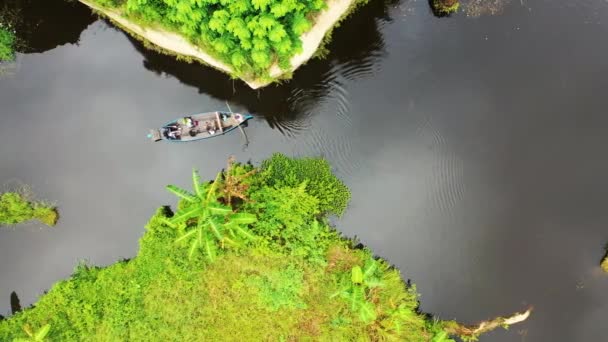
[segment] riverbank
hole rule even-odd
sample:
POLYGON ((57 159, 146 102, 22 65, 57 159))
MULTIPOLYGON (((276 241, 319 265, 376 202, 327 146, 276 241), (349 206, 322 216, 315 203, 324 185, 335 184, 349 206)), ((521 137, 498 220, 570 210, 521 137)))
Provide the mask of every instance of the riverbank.
POLYGON ((21 311, 0 322, 0 340, 11 340, 45 330, 51 340, 212 340, 354 340, 358 339, 453 342, 450 333, 476 338, 480 332, 453 322, 435 320, 418 311, 418 295, 414 286, 404 282, 399 271, 375 256, 369 249, 357 247, 355 242, 341 236, 328 222, 327 215, 342 215, 351 196, 348 188, 334 176, 328 163, 322 159, 292 159, 276 153, 258 167, 230 162, 213 182, 202 182, 195 170, 192 176, 193 191, 189 191, 170 185, 166 188, 180 199, 175 209, 161 206, 150 220, 140 241, 140 250, 135 258, 102 268, 80 264, 70 279, 57 283, 32 307, 21 311))
MULTIPOLYGON (((90 0, 78 0, 107 18, 130 34, 143 41, 152 44, 161 51, 179 57, 199 62, 231 75, 237 75, 237 69, 222 61, 212 53, 197 46, 181 35, 158 26, 145 26, 129 19, 119 11, 101 6, 90 0)), ((314 23, 311 28, 300 36, 301 42, 301 52, 290 58, 290 67, 286 70, 280 66, 279 61, 274 61, 269 68, 267 77, 260 78, 245 76, 238 77, 253 89, 261 88, 281 79, 290 78, 291 73, 311 59, 322 45, 326 43, 325 39, 330 36, 333 28, 360 4, 367 1, 355 0, 333 0, 327 2, 327 8, 319 12, 314 18, 314 23)))

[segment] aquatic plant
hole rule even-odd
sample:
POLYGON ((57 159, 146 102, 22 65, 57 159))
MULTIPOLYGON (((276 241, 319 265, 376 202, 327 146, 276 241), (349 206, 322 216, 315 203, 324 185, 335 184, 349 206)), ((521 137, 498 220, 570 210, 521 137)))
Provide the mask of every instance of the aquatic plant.
POLYGON ((449 14, 457 12, 460 6, 459 0, 431 0, 431 6, 435 14, 441 16, 449 15, 449 14))
POLYGON ((53 226, 57 223, 58 217, 58 213, 55 207, 49 205, 42 202, 36 202, 29 199, 29 196, 24 193, 16 192, 7 192, 0 195, 0 225, 8 225, 22 223, 34 219, 36 219, 49 226, 53 226))

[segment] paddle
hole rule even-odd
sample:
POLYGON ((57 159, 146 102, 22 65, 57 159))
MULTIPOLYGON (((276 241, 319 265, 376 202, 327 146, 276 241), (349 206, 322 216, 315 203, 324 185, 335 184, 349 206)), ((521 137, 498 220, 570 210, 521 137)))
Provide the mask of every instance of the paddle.
MULTIPOLYGON (((239 123, 237 126, 245 139, 244 150, 248 147, 249 142, 247 136, 245 132, 239 123)), ((227 101, 225 101, 226 104, 230 112, 230 113, 234 114, 231 109, 227 101)))

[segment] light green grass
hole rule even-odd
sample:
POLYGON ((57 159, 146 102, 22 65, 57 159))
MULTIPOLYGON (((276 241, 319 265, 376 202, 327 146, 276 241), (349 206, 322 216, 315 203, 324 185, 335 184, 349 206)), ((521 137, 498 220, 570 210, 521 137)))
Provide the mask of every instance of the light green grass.
POLYGON ((407 286, 398 271, 382 260, 374 258, 370 250, 353 248, 353 242, 343 238, 328 224, 324 213, 341 213, 347 203, 339 200, 328 202, 330 198, 338 199, 350 196, 346 187, 331 172, 328 164, 320 159, 293 160, 277 154, 252 173, 253 166, 236 164, 218 176, 214 182, 202 182, 197 173, 193 173, 193 190, 189 191, 170 186, 169 190, 181 198, 174 212, 168 207, 160 207, 147 225, 136 258, 103 268, 80 265, 69 279, 57 283, 31 307, 0 322, 0 341, 27 336, 24 327, 33 332, 51 326, 46 339, 53 341, 361 341, 383 340, 406 341, 451 341, 444 332, 441 324, 418 312, 418 296, 414 286, 407 286), (238 198, 233 197, 238 191, 246 191, 238 198), (208 258, 211 250, 215 258, 208 258))

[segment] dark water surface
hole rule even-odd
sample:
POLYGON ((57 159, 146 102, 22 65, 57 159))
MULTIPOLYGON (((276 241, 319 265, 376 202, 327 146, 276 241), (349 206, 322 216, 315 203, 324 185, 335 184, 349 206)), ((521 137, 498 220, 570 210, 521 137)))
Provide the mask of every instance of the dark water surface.
POLYGON ((353 201, 347 214, 336 224, 347 236, 355 236, 400 268, 404 277, 418 284, 423 310, 444 318, 471 322, 535 306, 533 316, 525 323, 484 336, 482 341, 606 341, 608 334, 608 278, 597 267, 608 239, 608 184, 606 92, 608 88, 608 2, 597 0, 573 1, 512 1, 500 15, 471 18, 463 14, 441 19, 432 17, 426 0, 384 2, 374 0, 335 31, 330 56, 324 61, 312 61, 297 71, 292 82, 254 91, 210 69, 178 62, 145 49, 138 43, 94 16, 82 6, 61 1, 4 1, 0 4, 21 4, 26 23, 37 22, 38 29, 23 35, 29 53, 20 55, 11 73, 0 78, 0 181, 6 188, 19 182, 32 185, 34 193, 58 203, 62 216, 57 228, 49 229, 36 224, 0 229, 0 314, 9 313, 16 292, 23 307, 30 304, 56 281, 67 277, 80 259, 103 265, 135 255, 144 224, 158 206, 176 202, 163 188, 168 182, 187 187, 192 166, 200 168, 203 176, 211 179, 232 153, 240 160, 260 161, 276 151, 294 155, 324 155, 353 190, 353 201), (193 144, 150 143, 146 131, 184 113, 223 108, 227 99, 235 110, 249 111, 260 116, 246 128, 251 142, 245 151, 238 133, 193 144))

